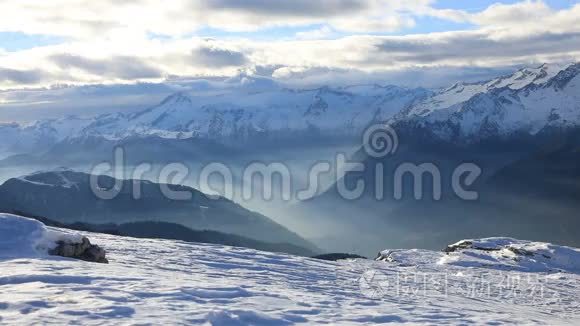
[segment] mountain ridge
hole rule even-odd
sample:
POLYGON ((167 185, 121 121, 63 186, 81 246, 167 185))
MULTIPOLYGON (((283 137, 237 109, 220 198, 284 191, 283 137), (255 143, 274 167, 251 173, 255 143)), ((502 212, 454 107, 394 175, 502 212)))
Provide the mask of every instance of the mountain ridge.
MULTIPOLYGON (((403 111, 388 122, 400 129, 416 128, 425 130, 431 137, 435 137, 443 141, 467 144, 494 137, 508 138, 516 133, 526 133, 531 136, 538 134, 541 130, 547 127, 557 127, 566 128, 580 126, 580 108, 577 106, 580 100, 580 64, 572 64, 557 73, 550 78, 544 76, 541 83, 537 83, 537 78, 532 78, 529 83, 512 88, 507 85, 482 92, 473 92, 465 101, 436 106, 428 111, 418 111, 425 103, 408 111, 403 111)), ((452 88, 444 91, 435 97, 450 92, 452 88)), ((485 87, 484 82, 475 85, 485 87)))

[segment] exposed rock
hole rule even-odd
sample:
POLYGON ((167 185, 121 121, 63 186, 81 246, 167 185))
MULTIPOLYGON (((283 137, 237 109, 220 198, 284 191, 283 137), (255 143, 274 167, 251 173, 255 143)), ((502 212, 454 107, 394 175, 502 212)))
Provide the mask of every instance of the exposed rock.
POLYGON ((344 253, 331 253, 327 254, 323 254, 314 256, 312 258, 323 260, 331 261, 335 261, 349 259, 368 259, 366 257, 354 254, 344 253))
MULTIPOLYGON (((510 258, 516 261, 520 260, 520 256, 526 256, 530 257, 535 256, 533 252, 520 248, 514 247, 510 244, 501 245, 490 243, 475 243, 471 240, 463 240, 448 246, 443 250, 446 254, 448 254, 456 252, 460 252, 464 250, 475 250, 487 252, 498 252, 507 251, 517 255, 514 257, 510 255, 507 255, 504 253, 500 255, 504 258, 510 258)), ((542 255, 546 258, 550 258, 548 255, 542 255)))
MULTIPOLYGON (((469 249, 489 252, 508 251, 519 256, 534 256, 534 252, 522 248, 520 243, 516 240, 507 238, 488 238, 490 239, 476 240, 462 240, 454 244, 448 245, 443 251, 448 254, 451 253, 469 249)), ((544 258, 550 258, 549 256, 544 254, 544 258)))
POLYGON ((439 257, 439 255, 434 255, 432 251, 417 249, 388 249, 380 252, 375 259, 375 261, 380 261, 385 262, 396 265, 400 267, 407 267, 423 265, 427 263, 435 263, 439 257))
POLYGON ((472 249, 486 251, 498 251, 502 249, 500 248, 493 247, 479 246, 474 244, 473 241, 467 240, 463 240, 451 245, 449 245, 443 250, 444 252, 449 253, 458 251, 466 249, 472 249))
POLYGON ((70 243, 63 241, 57 241, 57 247, 49 251, 49 255, 59 256, 78 259, 91 262, 102 263, 108 263, 105 250, 96 245, 91 244, 88 238, 82 237, 81 243, 70 243))
MULTIPOLYGON (((524 249, 512 247, 506 247, 506 249, 512 252, 517 255, 524 256, 534 256, 534 253, 530 251, 524 249)), ((550 258, 549 256, 544 254, 543 256, 546 258, 550 258)))
POLYGON ((377 261, 396 262, 396 260, 392 254, 394 252, 390 250, 386 250, 378 253, 377 257, 374 259, 377 261))

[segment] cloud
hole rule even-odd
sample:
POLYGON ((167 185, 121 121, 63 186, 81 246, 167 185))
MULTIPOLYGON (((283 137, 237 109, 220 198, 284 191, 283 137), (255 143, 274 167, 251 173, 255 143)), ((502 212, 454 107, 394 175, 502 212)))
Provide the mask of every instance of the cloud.
POLYGON ((361 64, 377 65, 388 64, 428 65, 445 64, 461 66, 468 66, 474 63, 481 66, 503 64, 507 65, 519 62, 524 62, 531 59, 544 57, 548 62, 551 55, 576 54, 580 52, 580 33, 575 32, 558 34, 546 33, 523 37, 496 38, 494 34, 481 31, 469 32, 442 33, 437 35, 419 36, 404 38, 388 37, 376 39, 376 51, 371 52, 368 57, 362 59, 361 64))
POLYGON ((235 51, 224 49, 215 48, 207 47, 203 47, 192 50, 193 60, 195 64, 198 64, 211 67, 221 67, 242 66, 248 62, 247 58, 243 53, 235 51))
POLYGON ((490 6, 481 12, 471 13, 463 12, 455 17, 460 21, 469 22, 486 30, 494 30, 496 38, 518 36, 532 36, 538 33, 544 33, 549 32, 553 34, 575 32, 580 32, 580 25, 577 23, 580 18, 580 4, 576 4, 567 9, 558 10, 554 10, 543 1, 537 0, 528 0, 510 4, 505 4, 497 3, 490 6))
POLYGON ((20 70, 5 68, 0 68, 0 82, 15 85, 24 85, 35 84, 41 82, 47 76, 44 72, 40 70, 20 70))
POLYGON ((411 16, 420 12, 424 14, 428 12, 430 0, 409 0, 404 2, 396 0, 305 0, 283 1, 255 0, 240 1, 234 0, 173 0, 170 5, 159 1, 147 0, 127 0, 123 1, 105 0, 96 1, 80 0, 23 1, 19 0, 6 0, 0 2, 0 11, 3 17, 0 21, 0 31, 10 31, 37 34, 65 36, 78 39, 97 38, 113 38, 120 34, 143 35, 150 33, 173 36, 183 36, 207 27, 230 31, 243 31, 282 26, 307 26, 326 24, 340 30, 360 32, 387 32, 411 26, 415 23, 411 16))
POLYGON ((252 14, 281 16, 304 17, 338 16, 347 13, 355 13, 370 9, 372 5, 372 1, 349 0, 319 0, 315 1, 309 0, 278 1, 264 0, 247 0, 243 1, 235 0, 208 0, 204 3, 206 8, 216 10, 230 10, 252 14))
POLYGON ((292 68, 284 67, 274 71, 273 76, 281 82, 288 84, 293 87, 302 87, 314 85, 331 85, 338 86, 362 84, 372 84, 374 83, 383 85, 392 84, 400 86, 433 88, 442 87, 446 87, 459 81, 472 82, 492 79, 498 76, 512 73, 519 66, 512 66, 493 68, 467 67, 434 66, 436 67, 411 68, 398 70, 367 72, 355 69, 327 68, 320 67, 306 68, 308 67, 292 68))
POLYGON ((346 33, 388 33, 416 26, 418 18, 429 17, 473 24, 487 28, 503 28, 519 26, 521 31, 549 26, 558 32, 577 24, 579 5, 576 10, 553 10, 541 0, 528 0, 512 4, 495 4, 482 11, 474 13, 455 9, 442 9, 433 7, 434 0, 305 0, 283 1, 257 0, 175 0, 169 5, 160 1, 146 0, 126 0, 122 1, 108 0, 93 1, 85 0, 62 0, 40 1, 5 0, 0 2, 2 17, 0 21, 0 31, 10 31, 31 34, 56 35, 79 39, 107 39, 152 34, 179 37, 189 35, 207 27, 225 31, 257 31, 265 28, 291 26, 304 27, 324 25, 334 30, 346 33))
POLYGON ((50 57, 50 60, 63 69, 79 69, 93 75, 111 77, 121 79, 139 79, 158 78, 163 76, 162 72, 158 69, 149 64, 145 63, 141 59, 133 57, 119 56, 100 60, 87 58, 76 55, 64 54, 58 54, 50 57))
MULTIPOLYGON (((239 1, 227 0, 198 1, 180 0, 169 6, 150 0, 99 1, 85 2, 80 0, 22 1, 0 1, 0 11, 6 19, 0 20, 0 30, 19 29, 69 35, 65 43, 12 52, 0 52, 0 67, 4 67, 4 77, 0 79, 0 88, 23 86, 47 86, 55 84, 129 83, 163 78, 232 77, 242 72, 278 78, 288 81, 337 82, 365 77, 370 80, 419 69, 494 69, 547 62, 578 61, 580 56, 580 4, 561 10, 552 9, 541 1, 525 1, 513 4, 496 4, 478 12, 469 12, 453 9, 434 9, 430 0, 395 1, 387 0, 350 1, 300 1, 280 3, 262 0, 239 1), (243 38, 205 38, 179 35, 203 26, 213 26, 222 29, 252 29, 288 25, 307 27, 293 37, 270 40, 243 38), (422 15, 473 24, 469 30, 394 36, 364 34, 369 31, 385 31, 413 25, 422 15), (149 31, 174 37, 148 37, 143 31, 149 31)), ((441 74, 430 74, 443 81, 441 74)))
POLYGON ((479 25, 500 27, 499 26, 522 24, 541 21, 548 17, 553 15, 554 11, 542 1, 528 1, 512 4, 505 4, 497 3, 492 5, 483 11, 472 15, 471 16, 470 20, 479 25))
POLYGON ((104 43, 94 47, 98 52, 85 43, 71 44, 64 46, 50 46, 24 51, 11 52, 0 55, 0 66, 16 71, 15 67, 30 74, 12 72, 0 80, 0 87, 6 87, 8 78, 10 88, 15 84, 45 86, 52 84, 73 84, 147 81, 153 79, 159 80, 165 76, 190 77, 235 76, 241 71, 252 74, 270 76, 288 81, 292 79, 322 82, 324 75, 331 82, 341 82, 340 78, 354 75, 366 76, 369 80, 392 73, 431 68, 491 68, 495 69, 546 62, 568 62, 580 60, 580 32, 556 33, 545 32, 530 36, 497 36, 501 31, 477 30, 402 36, 354 36, 322 40, 284 40, 272 42, 244 40, 227 40, 220 41, 192 38, 184 40, 144 41, 137 46, 129 46, 113 43, 104 43), (321 78, 312 75, 317 72, 321 78))

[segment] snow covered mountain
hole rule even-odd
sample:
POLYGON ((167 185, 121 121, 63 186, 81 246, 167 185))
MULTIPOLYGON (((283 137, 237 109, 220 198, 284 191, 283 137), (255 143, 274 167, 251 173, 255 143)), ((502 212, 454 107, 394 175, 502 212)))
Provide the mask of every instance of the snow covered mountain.
POLYGON ((335 88, 324 87, 315 89, 287 89, 275 84, 258 88, 252 86, 204 90, 186 89, 167 97, 158 105, 128 113, 113 113, 87 118, 69 116, 61 119, 40 121, 23 125, 13 124, 0 124, 0 136, 4 140, 0 147, 0 153, 22 153, 45 150, 58 142, 78 143, 85 139, 102 138, 112 142, 130 138, 155 136, 167 139, 207 139, 230 145, 248 146, 266 142, 313 140, 326 138, 357 140, 366 127, 374 123, 388 121, 404 132, 414 133, 417 128, 440 140, 467 143, 495 137, 505 138, 517 134, 534 135, 547 128, 575 127, 580 125, 580 64, 565 65, 545 64, 536 68, 524 68, 510 75, 478 83, 458 83, 448 88, 434 92, 423 89, 410 89, 396 86, 358 85, 335 88))
POLYGON ((13 123, 0 123, 0 137, 3 141, 0 144, 0 153, 29 153, 44 150, 63 140, 77 137, 81 134, 82 130, 95 121, 96 118, 81 118, 74 116, 70 116, 55 120, 42 120, 30 123, 23 124, 13 123))
POLYGON ((580 311, 576 298, 580 297, 580 276, 577 269, 580 258, 580 249, 502 238, 467 241, 475 246, 483 246, 491 251, 468 248, 449 253, 421 250, 390 250, 382 252, 385 262, 359 259, 334 262, 227 246, 187 243, 176 241, 127 238, 100 234, 86 234, 91 241, 106 249, 109 264, 99 264, 46 255, 56 240, 79 238, 69 230, 48 228, 38 222, 14 216, 0 214, 0 323, 11 325, 54 323, 111 324, 140 324, 147 323, 233 325, 352 324, 396 323, 419 324, 524 324, 575 325, 580 311), (538 262, 531 261, 535 254, 544 257, 538 262))
POLYGON ((56 120, 41 121, 26 125, 8 124, 0 125, 0 137, 6 140, 0 150, 18 152, 37 148, 42 149, 48 144, 90 137, 100 137, 110 140, 120 140, 132 137, 156 136, 168 139, 201 138, 232 144, 245 144, 250 140, 265 140, 264 135, 270 140, 283 139, 294 139, 298 136, 306 138, 310 135, 333 137, 357 137, 367 125, 375 122, 387 120, 418 99, 427 96, 430 92, 423 89, 410 89, 392 86, 361 85, 332 89, 327 87, 307 90, 293 90, 280 88, 255 91, 251 88, 237 89, 199 93, 180 92, 170 96, 155 106, 129 114, 118 113, 89 118, 68 117, 56 120))
POLYGON ((395 123, 412 121, 446 140, 461 138, 507 136, 520 132, 534 134, 549 126, 565 127, 580 125, 580 82, 580 64, 563 66, 545 64, 536 68, 524 68, 510 75, 479 83, 458 83, 449 88, 433 93, 420 89, 409 89, 392 86, 386 87, 375 85, 350 86, 336 89, 326 87, 312 90, 297 90, 279 89, 262 92, 244 93, 235 92, 204 97, 191 96, 181 93, 170 96, 157 106, 129 115, 115 115, 102 117, 82 130, 82 134, 103 135, 110 139, 118 139, 136 135, 155 135, 166 138, 178 138, 199 137, 239 143, 266 135, 271 138, 309 134, 313 130, 319 136, 358 137, 369 124, 391 120, 395 123))
POLYGON ((569 66, 553 65, 544 64, 536 68, 524 68, 517 71, 511 75, 503 76, 487 81, 472 83, 467 83, 459 82, 446 89, 440 91, 409 109, 405 114, 410 115, 424 116, 441 109, 445 109, 450 107, 467 101, 478 94, 485 93, 498 89, 507 88, 514 90, 518 90, 532 84, 539 85, 548 81, 562 70, 569 66))
POLYGON ((323 88, 303 91, 283 90, 261 93, 242 94, 236 93, 207 98, 191 98, 181 93, 169 97, 159 105, 129 116, 115 117, 116 121, 89 126, 86 132, 123 138, 132 135, 155 135, 172 138, 197 137, 215 139, 227 142, 238 142, 267 135, 273 137, 288 135, 296 136, 306 132, 313 131, 324 135, 341 137, 358 135, 369 124, 388 119, 420 97, 428 93, 423 90, 412 90, 396 87, 366 86, 340 89, 323 88))
POLYGON ((471 84, 457 84, 403 111, 390 121, 400 129, 420 129, 426 132, 430 137, 434 136, 442 140, 463 143, 476 142, 491 138, 508 138, 515 135, 535 135, 544 130, 551 128, 570 128, 580 126, 580 64, 568 65, 561 70, 547 64, 535 69, 523 69, 510 76, 503 77, 487 82, 471 84))

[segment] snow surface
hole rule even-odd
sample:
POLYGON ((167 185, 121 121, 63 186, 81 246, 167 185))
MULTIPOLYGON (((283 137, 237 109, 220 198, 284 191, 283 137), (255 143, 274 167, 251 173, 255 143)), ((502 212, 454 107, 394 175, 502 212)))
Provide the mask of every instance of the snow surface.
POLYGON ((439 263, 445 253, 422 250, 398 250, 396 255, 401 261, 350 260, 331 262, 241 248, 163 240, 136 239, 89 233, 90 241, 107 249, 110 265, 43 256, 39 251, 29 252, 34 239, 43 239, 47 229, 64 236, 72 232, 47 228, 38 222, 6 215, 0 221, 0 324, 137 324, 289 325, 297 323, 356 324, 397 323, 420 324, 500 324, 505 323, 567 325, 577 324, 580 313, 580 277, 577 273, 557 272, 523 272, 472 265, 468 267, 439 263))
POLYGON ((0 261, 3 259, 29 257, 39 257, 46 256, 49 250, 55 248, 59 240, 68 243, 82 243, 82 235, 72 232, 63 232, 48 228, 42 223, 35 220, 9 214, 0 214, 0 261))

